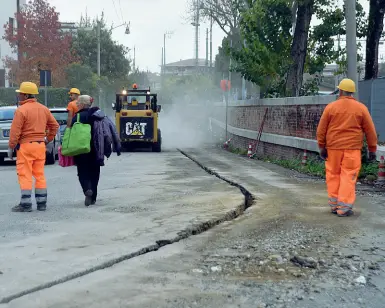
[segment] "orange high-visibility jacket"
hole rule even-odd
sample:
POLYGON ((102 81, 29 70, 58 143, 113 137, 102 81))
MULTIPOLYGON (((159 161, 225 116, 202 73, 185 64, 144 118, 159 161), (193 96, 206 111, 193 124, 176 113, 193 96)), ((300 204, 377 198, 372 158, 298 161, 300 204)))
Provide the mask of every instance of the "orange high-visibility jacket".
POLYGON ((337 100, 327 105, 321 117, 317 131, 317 141, 320 148, 347 150, 348 149, 362 149, 363 143, 363 134, 365 133, 367 138, 368 148, 370 152, 376 152, 377 148, 377 136, 374 124, 370 114, 366 106, 363 104, 357 101, 352 97, 342 96, 337 100))
POLYGON ((21 144, 33 141, 44 141, 45 136, 47 136, 48 141, 52 141, 56 135, 59 125, 47 107, 39 103, 34 99, 29 99, 20 103, 21 106, 17 108, 12 123, 10 131, 9 146, 13 150, 18 143, 21 144), (48 128, 48 133, 46 134, 46 132, 48 128))
POLYGON ((72 112, 73 114, 73 115, 79 111, 78 107, 77 106, 77 100, 73 100, 75 101, 72 101, 68 104, 67 109, 67 110, 72 112))

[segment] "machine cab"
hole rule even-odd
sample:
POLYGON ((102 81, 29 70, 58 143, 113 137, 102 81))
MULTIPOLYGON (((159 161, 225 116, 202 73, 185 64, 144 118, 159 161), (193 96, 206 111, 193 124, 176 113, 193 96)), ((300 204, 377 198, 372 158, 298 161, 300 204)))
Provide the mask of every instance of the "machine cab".
POLYGON ((131 90, 123 90, 119 93, 116 94, 116 101, 112 105, 112 109, 116 111, 116 113, 120 113, 121 111, 138 110, 147 110, 151 112, 156 113, 160 112, 161 106, 157 104, 157 94, 151 93, 150 89, 142 90, 135 89, 131 90))

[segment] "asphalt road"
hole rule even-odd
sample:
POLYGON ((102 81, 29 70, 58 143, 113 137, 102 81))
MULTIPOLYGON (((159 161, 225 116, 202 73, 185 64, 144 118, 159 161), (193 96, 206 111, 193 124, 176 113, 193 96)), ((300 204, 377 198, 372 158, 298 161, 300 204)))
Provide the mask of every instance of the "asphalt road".
POLYGON ((1 201, 0 214, 0 300, 13 296, 18 297, 26 293, 60 283, 72 276, 81 275, 148 251, 157 250, 156 241, 161 246, 169 241, 189 232, 201 223, 223 217, 230 210, 244 202, 244 197, 237 188, 232 187, 206 172, 196 164, 175 150, 158 153, 124 153, 119 157, 115 156, 108 160, 102 170, 97 204, 88 208, 84 207, 84 198, 78 181, 75 167, 63 168, 57 165, 45 167, 48 184, 48 208, 46 212, 12 213, 11 209, 19 200, 19 189, 14 163, 10 163, 0 166, 1 181, 0 194, 1 201))
MULTIPOLYGON (((85 209, 74 168, 47 167, 47 174, 50 185, 51 206, 46 213, 12 213, 8 210, 13 204, 1 208, 0 228, 4 235, 0 242, 0 303, 0 308, 75 308, 79 307, 144 308, 214 307, 271 308, 311 307, 318 308, 382 308, 385 300, 385 206, 385 195, 360 194, 357 199, 355 217, 340 218, 330 214, 323 180, 306 177, 274 165, 243 158, 214 148, 202 150, 186 149, 188 156, 206 167, 206 172, 190 159, 175 151, 160 153, 127 153, 119 158, 114 157, 103 170, 100 202, 95 206, 85 209), (253 204, 239 218, 229 215, 244 206, 244 198, 239 189, 218 178, 219 176, 239 185, 255 197, 253 204), (291 260, 295 256, 317 263, 316 267, 298 266, 291 260), (207 232, 196 234, 211 227, 207 232)), ((2 199, 10 203, 18 192, 13 166, 1 167, 2 179, 8 179, 2 199)))

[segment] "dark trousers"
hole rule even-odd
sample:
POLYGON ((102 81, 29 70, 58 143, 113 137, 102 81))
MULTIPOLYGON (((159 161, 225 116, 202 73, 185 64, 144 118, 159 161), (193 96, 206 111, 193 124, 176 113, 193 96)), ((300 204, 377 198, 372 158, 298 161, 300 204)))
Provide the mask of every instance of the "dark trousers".
POLYGON ((88 154, 79 155, 74 157, 75 162, 77 166, 77 170, 80 184, 81 184, 84 194, 87 190, 91 190, 93 192, 92 199, 94 201, 96 201, 97 195, 97 188, 100 176, 100 165, 96 161, 93 155, 88 154))

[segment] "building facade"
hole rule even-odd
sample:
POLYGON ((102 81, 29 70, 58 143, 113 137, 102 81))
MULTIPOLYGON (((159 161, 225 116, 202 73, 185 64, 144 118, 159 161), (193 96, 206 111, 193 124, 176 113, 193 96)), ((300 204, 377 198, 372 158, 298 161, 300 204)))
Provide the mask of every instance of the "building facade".
POLYGON ((6 69, 5 71, 3 60, 6 56, 16 58, 17 54, 12 52, 12 50, 9 45, 8 42, 3 39, 4 33, 4 26, 7 22, 11 22, 14 26, 15 30, 16 28, 15 14, 17 11, 17 2, 21 6, 26 4, 26 0, 1 0, 0 19, 0 87, 7 87, 10 85, 6 79, 6 69))
POLYGON ((197 64, 196 59, 189 59, 185 60, 181 60, 177 62, 169 63, 162 67, 162 70, 163 74, 167 75, 171 75, 186 76, 197 74, 204 74, 210 72, 214 69, 214 65, 210 68, 207 63, 206 59, 198 59, 198 63, 197 64))

